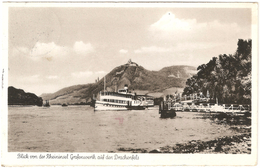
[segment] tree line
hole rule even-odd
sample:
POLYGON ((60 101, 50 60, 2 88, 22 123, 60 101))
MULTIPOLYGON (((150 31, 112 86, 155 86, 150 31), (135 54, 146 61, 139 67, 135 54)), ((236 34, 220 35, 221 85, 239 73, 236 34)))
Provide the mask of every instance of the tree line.
POLYGON ((224 54, 217 57, 213 57, 207 64, 203 64, 197 67, 198 72, 186 81, 186 86, 184 89, 183 95, 187 95, 195 93, 202 92, 205 96, 208 90, 211 98, 215 101, 217 97, 219 103, 232 104, 251 104, 251 47, 252 41, 251 39, 247 40, 239 39, 237 43, 237 49, 235 53, 228 55, 224 54))

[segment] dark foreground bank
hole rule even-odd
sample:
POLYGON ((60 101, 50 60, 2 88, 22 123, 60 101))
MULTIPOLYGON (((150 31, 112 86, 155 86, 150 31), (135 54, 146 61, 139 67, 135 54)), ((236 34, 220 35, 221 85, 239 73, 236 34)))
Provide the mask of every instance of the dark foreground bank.
POLYGON ((248 133, 246 134, 238 135, 234 136, 217 138, 218 139, 207 141, 189 141, 188 143, 178 144, 172 147, 168 146, 162 148, 158 150, 158 149, 148 152, 151 153, 217 153, 236 154, 245 153, 250 154, 251 152, 251 135, 252 134, 248 133))
POLYGON ((123 152, 144 153, 177 153, 175 154, 182 153, 205 153, 203 154, 211 153, 215 153, 236 154, 251 154, 251 133, 248 133, 244 134, 227 137, 224 137, 218 138, 214 140, 206 141, 194 140, 187 143, 175 144, 177 145, 171 146, 161 147, 160 149, 156 149, 151 151, 147 151, 146 149, 139 149, 123 148, 119 148, 118 150, 123 152))

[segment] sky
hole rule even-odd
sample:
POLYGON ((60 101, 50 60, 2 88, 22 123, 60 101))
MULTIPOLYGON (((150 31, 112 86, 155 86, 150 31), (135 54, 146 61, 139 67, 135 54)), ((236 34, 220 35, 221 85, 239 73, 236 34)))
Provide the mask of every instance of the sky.
POLYGON ((212 57, 216 57, 221 54, 233 54, 236 50, 238 39, 247 39, 251 38, 251 8, 177 8, 171 7, 165 8, 151 8, 139 7, 129 8, 123 7, 117 8, 107 7, 97 8, 79 7, 61 8, 51 7, 40 8, 14 7, 9 9, 8 18, 8 85, 39 95, 43 93, 52 93, 65 87, 80 84, 94 83, 97 78, 101 78, 116 67, 125 64, 130 59, 140 65, 149 70, 159 70, 166 66, 179 65, 190 65, 196 67, 201 64, 207 63, 212 57))

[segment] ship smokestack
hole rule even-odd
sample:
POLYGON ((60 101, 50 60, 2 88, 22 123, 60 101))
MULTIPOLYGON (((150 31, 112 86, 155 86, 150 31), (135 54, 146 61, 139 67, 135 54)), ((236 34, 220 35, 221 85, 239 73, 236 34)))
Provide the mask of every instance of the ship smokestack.
POLYGON ((128 86, 129 85, 125 84, 124 88, 128 93, 128 86))

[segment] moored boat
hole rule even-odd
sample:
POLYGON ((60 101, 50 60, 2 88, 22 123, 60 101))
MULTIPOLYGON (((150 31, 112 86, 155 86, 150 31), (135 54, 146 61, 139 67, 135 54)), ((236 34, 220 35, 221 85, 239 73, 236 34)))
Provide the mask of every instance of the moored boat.
POLYGON ((95 111, 102 110, 128 110, 127 106, 129 105, 132 100, 132 94, 128 93, 128 90, 127 85, 125 88, 120 90, 117 92, 109 92, 103 91, 105 92, 100 92, 100 100, 96 100, 94 105, 95 111))
POLYGON ((69 106, 68 105, 64 103, 60 106, 65 107, 69 106))
POLYGON ((46 107, 50 107, 49 101, 47 99, 46 102, 43 106, 46 107))
POLYGON ((163 101, 162 101, 159 106, 159 113, 161 116, 161 118, 172 118, 176 116, 176 113, 174 108, 172 108, 172 104, 171 102, 163 101))
POLYGON ((137 95, 129 92, 128 90, 128 86, 126 84, 124 88, 125 89, 121 89, 117 91, 119 92, 109 92, 103 91, 105 92, 100 92, 100 100, 96 100, 95 102, 94 109, 95 111, 104 110, 120 110, 118 111, 127 110, 142 110, 149 107, 153 107, 154 105, 153 98, 149 96, 143 95, 137 95))

